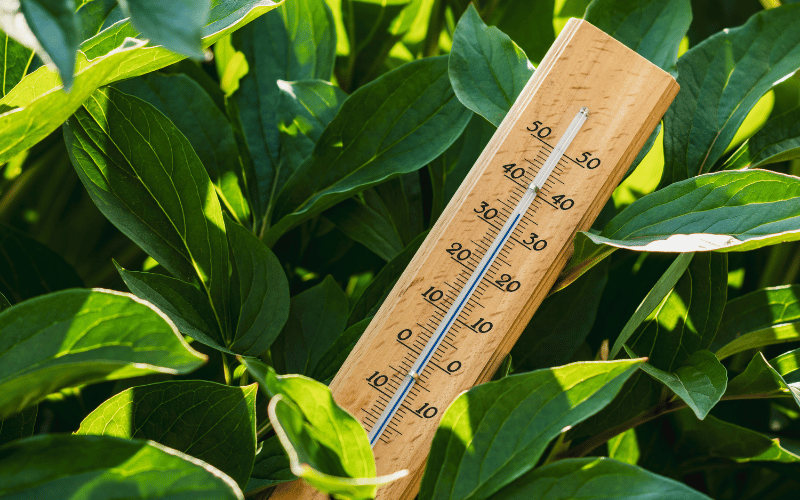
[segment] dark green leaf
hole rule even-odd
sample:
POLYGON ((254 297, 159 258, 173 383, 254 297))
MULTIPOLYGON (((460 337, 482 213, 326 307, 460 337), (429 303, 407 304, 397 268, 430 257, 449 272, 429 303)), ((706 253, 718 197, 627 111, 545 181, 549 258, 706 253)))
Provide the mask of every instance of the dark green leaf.
POLYGON ((152 73, 138 78, 120 82, 114 85, 118 90, 146 101, 166 116, 187 139, 205 167, 215 186, 222 202, 241 224, 250 224, 250 209, 233 131, 226 117, 210 97, 197 82, 183 74, 169 75, 152 73))
POLYGON ((315 369, 311 375, 313 379, 327 383, 335 376, 371 321, 372 317, 362 320, 346 329, 326 352, 322 355, 315 369))
POLYGON ((764 93, 782 79, 800 69, 800 30, 795 29, 800 15, 800 5, 787 5, 757 13, 742 26, 718 33, 689 50, 679 59, 678 66, 680 91, 664 117, 665 139, 665 166, 662 181, 664 185, 708 172, 725 151, 748 113, 764 93))
POLYGON ((243 487, 249 479, 256 450, 256 427, 255 404, 257 389, 256 383, 246 387, 231 387, 206 381, 170 381, 131 388, 112 396, 84 418, 76 434, 83 435, 101 435, 132 439, 150 440, 199 459, 221 470, 243 487))
POLYGON ((65 89, 69 90, 74 79, 73 75, 76 65, 76 53, 81 42, 80 38, 78 22, 73 0, 22 0, 20 4, 21 10, 30 29, 41 48, 40 55, 43 59, 54 64, 63 80, 65 89))
POLYGON ((236 322, 236 328, 233 334, 231 350, 239 354, 255 356, 269 348, 278 336, 286 323, 290 310, 289 285, 281 264, 272 252, 248 230, 226 218, 226 228, 233 259, 233 284, 238 283, 238 290, 234 288, 230 292, 236 298, 231 300, 231 305, 238 305, 239 310, 233 312, 236 322))
POLYGON ((38 406, 32 406, 4 420, 0 420, 0 445, 6 444, 14 440, 32 436, 34 433, 36 420, 38 413, 38 406))
POLYGON ((658 475, 636 466, 623 463, 607 458, 583 458, 562 460, 531 471, 521 477, 492 497, 493 500, 521 500, 536 499, 559 500, 588 499, 595 500, 607 499, 622 500, 711 500, 707 496, 677 481, 658 475))
POLYGON ((691 4, 689 0, 594 0, 587 8, 584 19, 596 26, 666 71, 676 74, 676 64, 679 45, 689 28, 692 18, 691 4))
POLYGON ((17 302, 50 292, 76 287, 82 287, 83 283, 72 267, 62 257, 43 245, 22 233, 4 224, 0 224, 0 292, 10 301, 17 302))
POLYGON ((40 401, 49 394, 64 388, 152 373, 182 374, 190 372, 204 363, 206 357, 190 348, 166 317, 152 306, 131 295, 112 291, 74 289, 53 293, 26 301, 0 313, 0 420, 40 401))
MULTIPOLYGON (((744 371, 729 382, 725 396, 732 399, 762 398, 771 396, 776 397, 791 395, 800 407, 800 389, 789 385, 782 375, 769 363, 761 352, 757 352, 744 371)), ((800 353, 791 352, 781 357, 784 367, 789 359, 795 360, 800 353)), ((788 375, 797 369, 787 371, 788 375)))
POLYGON ((218 470, 202 461, 154 442, 122 439, 108 436, 81 436, 52 434, 35 436, 0 447, 0 497, 25 499, 46 498, 90 498, 95 500, 118 499, 122 493, 127 500, 179 500, 189 498, 201 498, 211 500, 240 500, 244 497, 235 482, 218 470))
POLYGON ((343 233, 350 238, 360 243, 386 261, 390 261, 403 251, 404 244, 391 222, 380 213, 363 202, 355 198, 351 198, 343 201, 325 212, 324 216, 334 224, 343 233))
POLYGON ((0 294, 0 312, 1 312, 6 309, 11 307, 11 305, 7 298, 1 293, 0 294))
POLYGON ((787 285, 778 287, 761 289, 732 300, 726 305, 718 333, 711 347, 719 359, 724 359, 739 352, 776 344, 800 340, 800 285, 787 285))
POLYGON ((33 57, 33 51, 11 38, 4 32, 0 31, 0 44, 2 44, 2 50, 0 50, 0 67, 3 71, 2 87, 0 85, 0 97, 5 96, 24 76, 28 68, 33 57))
POLYGON ((354 60, 350 76, 353 81, 347 82, 346 88, 353 89, 366 83, 380 73, 389 51, 402 37, 413 21, 414 16, 404 14, 411 8, 419 8, 418 2, 407 0, 343 0, 342 21, 348 32, 350 55, 354 60))
POLYGON ((534 72, 534 67, 528 60, 524 52, 505 34, 495 27, 486 27, 474 6, 470 4, 460 20, 453 35, 453 45, 449 58, 449 74, 456 96, 468 108, 484 117, 495 126, 499 125, 534 72))
POLYGON ((291 473, 289 460, 277 436, 272 436, 261 443, 259 448, 255 456, 255 461, 251 475, 246 487, 245 492, 249 494, 280 483, 296 479, 298 478, 291 473))
POLYGON ((738 149, 725 163, 724 168, 730 170, 734 169, 757 168, 765 165, 794 159, 800 157, 800 107, 797 107, 770 120, 738 149))
POLYGON ((102 30, 108 27, 115 22, 127 17, 123 12, 116 0, 90 0, 80 6, 77 12, 81 36, 81 40, 85 41, 96 35, 102 30))
MULTIPOLYGON (((495 8, 487 22, 491 25, 495 25, 523 49, 531 61, 537 62, 542 60, 547 51, 554 41, 557 34, 554 17, 556 5, 563 9, 568 9, 577 3, 588 3, 588 0, 540 0, 533 2, 526 0, 507 0, 493 4, 495 8)), ((572 17, 582 17, 584 10, 583 6, 566 15, 572 17)))
POLYGON ((228 248, 222 214, 214 187, 189 142, 163 114, 146 102, 111 88, 96 92, 63 128, 68 151, 78 174, 98 208, 122 231, 175 276, 184 280, 198 278, 210 299, 217 323, 225 335, 229 281, 228 272, 228 248))
MULTIPOLYGON (((7 95, 0 102, 0 151, 0 163, 4 162, 35 144, 55 130, 77 110, 84 101, 99 87, 124 79, 133 77, 159 69, 180 60, 184 57, 161 47, 146 47, 144 42, 136 38, 139 34, 128 21, 116 24, 81 44, 75 74, 75 83, 69 93, 54 91, 61 87, 61 81, 55 72, 43 67, 29 74, 7 95)), ((221 37, 247 23, 258 16, 276 7, 278 0, 212 0, 212 7, 208 22, 203 31, 202 46, 208 47, 221 37)))
POLYGON ((287 230, 360 191, 399 175, 417 170, 438 156, 461 134, 471 114, 455 97, 447 76, 447 57, 442 56, 418 60, 404 65, 357 90, 345 101, 336 117, 326 128, 319 140, 310 159, 301 166, 287 182, 279 197, 277 214, 280 221, 269 230, 264 239, 271 245, 287 230))
POLYGON ((154 45, 160 45, 176 53, 200 60, 204 57, 201 42, 202 33, 208 19, 211 5, 210 0, 171 0, 166 2, 162 0, 125 0, 119 4, 129 17, 134 27, 140 31, 143 37, 147 39, 154 45))
POLYGON ((563 432, 566 427, 574 425, 594 414, 610 402, 643 360, 621 360, 610 362, 583 362, 511 376, 475 387, 458 397, 444 415, 434 438, 419 496, 420 500, 437 499, 465 499, 476 500, 490 498, 501 489, 533 468, 550 441, 563 432))

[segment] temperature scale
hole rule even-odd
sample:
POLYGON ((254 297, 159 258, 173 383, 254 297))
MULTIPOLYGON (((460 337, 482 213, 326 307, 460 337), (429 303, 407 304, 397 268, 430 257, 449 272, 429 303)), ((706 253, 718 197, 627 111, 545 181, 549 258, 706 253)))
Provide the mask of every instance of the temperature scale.
MULTIPOLYGON (((571 19, 555 42, 330 385, 336 402, 362 422, 374 451, 378 476, 408 468, 410 475, 378 489, 378 498, 384 500, 411 500, 416 495, 433 435, 445 410, 460 393, 491 378, 547 294, 570 257, 575 232, 588 229, 678 92, 678 85, 670 75, 584 20, 571 19)), ((297 480, 280 486, 270 498, 304 500, 326 498, 297 480)))

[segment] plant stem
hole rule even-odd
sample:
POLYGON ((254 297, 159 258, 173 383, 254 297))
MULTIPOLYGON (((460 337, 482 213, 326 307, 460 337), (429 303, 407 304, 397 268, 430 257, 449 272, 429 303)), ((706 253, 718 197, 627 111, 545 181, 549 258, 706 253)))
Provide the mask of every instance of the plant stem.
POLYGON ((221 352, 223 369, 225 384, 229 386, 232 385, 232 375, 226 354, 221 352))
POLYGON ((272 430, 272 426, 269 420, 265 420, 262 424, 257 430, 257 440, 262 440, 267 433, 272 430))

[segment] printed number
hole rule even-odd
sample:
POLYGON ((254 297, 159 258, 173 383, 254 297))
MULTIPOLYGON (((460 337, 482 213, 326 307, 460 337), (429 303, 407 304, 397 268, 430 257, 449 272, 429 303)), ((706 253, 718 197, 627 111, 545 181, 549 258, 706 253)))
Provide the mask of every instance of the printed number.
POLYGON ((524 168, 520 167, 516 167, 516 164, 512 163, 513 164, 508 164, 503 166, 504 171, 513 179, 518 179, 524 176, 525 172, 524 168))
POLYGON ((376 387, 380 387, 384 385, 388 382, 388 376, 382 375, 376 370, 371 376, 366 379, 372 386, 376 387))
POLYGON ((519 281, 512 281, 510 274, 502 274, 500 278, 494 282, 502 289, 509 292, 513 292, 519 289, 521 285, 519 281))
POLYGON ((430 406, 426 402, 423 406, 414 412, 415 413, 425 418, 433 418, 438 412, 438 408, 430 406))
POLYGON ((556 204, 556 205, 563 210, 568 210, 574 205, 574 201, 570 199, 565 199, 565 195, 555 195, 551 197, 556 204))
POLYGON ((532 245, 532 249, 536 251, 540 251, 544 249, 547 245, 547 241, 543 239, 537 239, 540 237, 536 233, 530 232, 530 241, 524 240, 521 242, 525 245, 532 245))
POLYGON ((533 128, 527 126, 527 130, 531 132, 536 132, 539 138, 543 139, 550 135, 551 131, 550 127, 540 127, 543 123, 539 121, 532 122, 533 128))
POLYGON ((397 334, 397 336, 398 340, 403 341, 408 340, 412 335, 412 331, 409 329, 405 329, 401 331, 397 334))
POLYGON ((461 363, 458 361, 452 361, 452 362, 448 364, 447 369, 446 367, 448 373, 453 373, 457 371, 461 368, 461 363))
POLYGON ((583 152, 581 158, 575 159, 580 165, 585 163, 587 168, 591 169, 595 169, 600 165, 601 161, 599 158, 593 158, 589 159, 590 156, 593 156, 588 152, 583 152))
POLYGON ((487 220, 491 219, 497 216, 498 212, 497 209, 491 208, 486 201, 481 202, 481 207, 473 209, 476 213, 483 214, 482 217, 487 220))
POLYGON ((471 326, 472 329, 481 333, 487 333, 491 330, 493 326, 491 322, 485 321, 484 322, 484 318, 479 318, 478 321, 471 326))
POLYGON ((461 244, 457 242, 451 243, 451 248, 447 249, 446 248, 446 252, 455 257, 457 260, 462 261, 469 259, 471 255, 471 251, 468 249, 463 249, 461 244))
POLYGON ((443 297, 443 292, 434 288, 435 287, 431 287, 421 295, 425 297, 432 302, 435 302, 439 300, 443 297))

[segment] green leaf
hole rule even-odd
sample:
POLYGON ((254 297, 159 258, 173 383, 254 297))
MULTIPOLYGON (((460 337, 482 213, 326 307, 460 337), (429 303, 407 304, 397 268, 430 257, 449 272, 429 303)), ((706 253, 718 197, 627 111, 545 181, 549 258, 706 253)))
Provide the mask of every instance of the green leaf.
POLYGON ((447 56, 441 56, 414 61, 385 74, 354 92, 343 104, 339 112, 322 134, 310 159, 301 166, 286 183, 279 197, 276 213, 279 221, 262 239, 270 245, 289 229, 360 191, 399 175, 417 170, 441 154, 462 132, 472 114, 455 98, 447 76, 447 56))
POLYGON ((280 483, 296 479, 298 478, 291 473, 289 460, 277 436, 272 436, 262 442, 255 456, 255 461, 251 475, 246 487, 245 493, 250 494, 280 483))
POLYGON ((686 34, 692 21, 691 5, 689 0, 595 0, 587 7, 584 19, 613 37, 666 71, 676 75, 676 64, 679 45, 686 34))
MULTIPOLYGON (((104 85, 160 69, 182 59, 180 55, 161 47, 145 47, 145 42, 136 38, 140 34, 127 22, 117 23, 81 44, 76 65, 74 85, 69 93, 55 92, 62 84, 56 73, 44 67, 29 74, 10 92, 0 102, 0 163, 5 162, 44 138, 68 119, 95 90, 104 85)), ((212 7, 208 22, 203 31, 202 45, 207 48, 218 39, 278 5, 276 0, 212 0, 212 7)))
POLYGON ((787 285, 778 287, 761 289, 729 301, 726 305, 718 333, 711 348, 720 360, 724 359, 736 353, 776 344, 800 340, 800 285, 787 285))
POLYGON ((499 125, 534 72, 534 67, 528 60, 524 52, 506 35, 495 27, 487 27, 471 3, 459 21, 453 36, 453 45, 449 58, 449 74, 456 96, 468 108, 484 117, 495 126, 499 125))
POLYGON ((321 381, 327 384, 337 373, 371 321, 373 317, 369 317, 362 320, 346 329, 336 340, 321 357, 310 377, 316 380, 321 381))
POLYGON ((51 434, 35 436, 0 447, 0 497, 23 498, 90 498, 100 500, 118 498, 124 493, 126 499, 179 500, 187 497, 214 500, 243 500, 242 493, 234 481, 207 463, 154 442, 122 439, 108 436, 84 436, 51 434))
MULTIPOLYGON (((554 29, 554 16, 556 5, 562 0, 540 0, 532 3, 526 0, 507 0, 494 4, 494 12, 487 21, 489 25, 496 25, 501 31, 509 36, 526 53, 530 60, 536 62, 541 61, 555 39, 557 33, 554 29)), ((571 17, 579 17, 583 16, 584 8, 572 13, 571 17)), ((580 0, 578 1, 588 3, 588 0, 580 0)), ((575 0, 569 0, 569 3, 575 3, 575 0)))
POLYGON ((169 75, 152 73, 138 78, 117 83, 113 86, 122 92, 148 102, 167 117, 187 139, 207 171, 223 204, 234 216, 238 222, 250 225, 250 209, 242 170, 232 127, 225 116, 210 97, 197 82, 183 74, 169 75))
POLYGON ((312 375, 322 357, 343 333, 346 327, 348 306, 347 298, 332 276, 327 276, 321 283, 291 298, 289 317, 284 331, 276 345, 273 356, 278 366, 282 366, 284 372, 312 375))
POLYGON ((299 375, 277 376, 272 368, 252 358, 239 358, 253 377, 271 398, 269 408, 270 421, 289 457, 292 474, 304 479, 318 489, 333 494, 338 498, 359 499, 374 498, 376 487, 406 475, 406 470, 387 476, 375 477, 375 463, 366 433, 358 421, 335 403, 329 390, 325 385, 299 375))
POLYGON ((0 445, 19 439, 32 436, 35 430, 35 425, 38 413, 38 406, 32 406, 4 420, 0 420, 0 445))
POLYGON ((256 449, 256 425, 255 404, 257 389, 256 383, 246 387, 231 387, 206 381, 170 381, 130 388, 119 393, 104 402, 84 418, 75 434, 84 435, 101 435, 132 439, 150 440, 199 459, 217 468, 232 478, 242 487, 248 482, 256 449))
POLYGON ((94 202, 107 218, 158 262, 177 277, 187 281, 197 277, 210 298, 215 317, 221 331, 226 334, 228 287, 228 248, 222 214, 213 184, 187 139, 177 129, 169 119, 148 103, 110 88, 96 92, 64 127, 65 141, 73 164, 94 202))
POLYGON ((25 75, 33 57, 33 51, 16 41, 4 32, 0 31, 0 42, 2 45, 2 50, 0 50, 0 66, 2 70, 3 79, 0 88, 0 97, 5 96, 25 75))
POLYGON ((603 499, 626 500, 710 500, 707 496, 677 481, 658 475, 636 466, 601 457, 587 457, 589 458, 568 459, 549 464, 529 472, 515 481, 491 498, 495 500, 512 500, 535 499, 558 500, 598 500, 603 499))
POLYGON ((638 463, 640 456, 640 450, 635 429, 628 429, 628 430, 612 438, 607 442, 609 459, 610 458, 629 464, 634 465, 638 463))
POLYGON ((742 27, 725 30, 705 40, 685 53, 678 62, 680 92, 664 116, 665 140, 665 164, 662 186, 709 171, 725 151, 748 113, 762 95, 777 83, 800 68, 800 30, 795 29, 800 13, 800 5, 786 5, 754 14, 742 27))
POLYGON ((186 374, 204 364, 206 357, 189 347, 169 320, 151 305, 129 294, 104 290, 73 289, 54 293, 28 300, 0 313, 0 420, 36 403, 49 394, 65 388, 153 373, 186 374))
MULTIPOLYGON (((712 408, 720 401, 727 388, 727 370, 709 350, 700 350, 695 352, 680 366, 671 372, 659 369, 646 362, 640 369, 669 388, 688 405, 699 419, 704 419, 712 408)), ((626 349, 631 356, 637 356, 634 352, 626 349)))
POLYGON ((545 450, 549 442, 569 427, 593 415, 613 399, 624 383, 644 360, 621 360, 610 362, 584 362, 512 376, 478 386, 459 396, 447 410, 435 434, 419 496, 420 500, 437 499, 466 499, 475 500, 489 498, 505 486, 532 469, 545 450))
POLYGON ((239 285, 232 287, 231 305, 238 305, 238 311, 232 312, 237 319, 235 332, 232 337, 231 350, 239 354, 255 356, 267 350, 273 343, 285 325, 290 312, 289 284, 281 264, 272 252, 248 230, 226 218, 226 228, 233 259, 233 272, 232 283, 239 285))
POLYGON ((220 81, 219 86, 226 96, 232 95, 239 87, 239 80, 249 72, 249 66, 243 53, 235 49, 232 44, 231 35, 226 35, 214 44, 214 59, 220 81))
MULTIPOLYGON (((792 396, 795 402, 800 406, 800 388, 792 388, 780 373, 769 363, 761 352, 757 352, 744 371, 729 381, 725 396, 730 399, 749 399, 771 397, 792 396)), ((795 359, 800 353, 792 351, 781 357, 785 368, 789 359, 795 359)), ((790 369, 787 373, 794 371, 790 369)))
POLYGON ((350 47, 350 56, 353 61, 348 77, 353 80, 342 84, 347 88, 355 88, 363 85, 377 76, 384 68, 384 63, 392 47, 402 38, 405 31, 410 28, 415 16, 411 15, 410 9, 419 9, 419 3, 412 0, 342 0, 342 20, 347 29, 350 47))
POLYGON ((363 202, 355 198, 351 198, 343 201, 325 212, 324 216, 329 220, 343 233, 348 237, 360 243, 386 261, 390 261, 402 252, 404 245, 399 235, 390 221, 383 217, 383 215, 363 202))
POLYGON ((91 0, 80 5, 77 12, 81 40, 87 40, 95 36, 102 30, 127 17, 116 0, 91 0))
POLYGON ((727 170, 757 168, 766 165, 794 159, 800 157, 800 106, 771 119, 736 151, 725 163, 723 168, 727 170))
POLYGON ((239 80, 239 88, 231 97, 238 111, 238 120, 241 124, 246 148, 253 163, 252 182, 248 178, 251 199, 258 227, 270 221, 276 197, 292 172, 290 164, 282 164, 277 111, 280 105, 281 91, 277 84, 278 80, 306 80, 310 79, 331 80, 335 57, 336 37, 332 14, 323 0, 296 0, 281 5, 274 13, 263 17, 232 35, 232 47, 244 55, 250 71, 239 80))
POLYGON ((36 38, 37 46, 35 48, 44 61, 51 63, 56 67, 64 83, 65 90, 69 90, 73 81, 73 75, 76 65, 76 52, 81 41, 79 37, 79 28, 73 0, 24 0, 20 2, 20 9, 31 32, 36 38))
POLYGON ((47 293, 64 289, 83 286, 83 282, 72 267, 59 255, 35 240, 13 228, 0 223, 0 292, 10 301, 17 302, 47 293))
POLYGON ((0 312, 11 307, 11 305, 7 298, 1 293, 0 294, 0 312))
POLYGON ((208 19, 211 5, 210 0, 173 0, 166 2, 162 0, 121 0, 120 5, 129 17, 134 27, 140 31, 143 37, 148 39, 152 45, 160 45, 176 53, 197 59, 204 59, 201 41, 204 27, 208 19))

